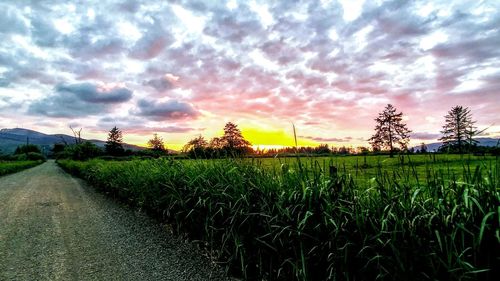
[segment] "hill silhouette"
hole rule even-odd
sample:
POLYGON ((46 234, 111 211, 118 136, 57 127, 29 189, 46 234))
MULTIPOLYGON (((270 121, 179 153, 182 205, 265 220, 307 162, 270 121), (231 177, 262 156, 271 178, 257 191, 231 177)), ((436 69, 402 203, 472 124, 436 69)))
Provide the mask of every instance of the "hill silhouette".
MULTIPOLYGON (((483 146, 492 147, 497 146, 499 140, 495 138, 473 138, 478 141, 478 146, 483 146)), ((435 152, 442 146, 442 142, 435 142, 431 143, 426 143, 427 149, 427 151, 431 152, 435 152)), ((417 150, 420 149, 420 145, 416 146, 412 147, 417 150)))
MULTIPOLYGON (((13 128, 9 129, 0 129, 0 154, 8 154, 13 153, 18 146, 28 143, 36 145, 41 147, 42 152, 49 152, 55 143, 64 143, 71 144, 75 143, 75 137, 73 136, 62 134, 48 134, 24 128, 13 128)), ((104 147, 106 141, 93 139, 85 140, 87 139, 81 139, 84 141, 89 141, 100 147, 104 147)), ((124 143, 123 145, 124 149, 138 150, 142 150, 145 148, 138 146, 124 143)))

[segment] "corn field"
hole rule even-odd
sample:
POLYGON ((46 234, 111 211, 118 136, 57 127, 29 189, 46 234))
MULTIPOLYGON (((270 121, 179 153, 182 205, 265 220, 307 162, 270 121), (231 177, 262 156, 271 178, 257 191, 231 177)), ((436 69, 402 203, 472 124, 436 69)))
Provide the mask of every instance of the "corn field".
POLYGON ((84 162, 62 160, 58 163, 67 171, 84 179, 99 190, 144 210, 173 226, 175 230, 202 244, 216 261, 226 266, 230 275, 247 280, 492 280, 500 275, 500 168, 498 158, 491 158, 480 162, 427 163, 413 166, 411 159, 395 169, 374 168, 366 184, 362 184, 353 172, 335 166, 328 162, 321 163, 313 159, 300 159, 291 163, 269 166, 256 161, 241 160, 185 161, 165 159, 153 160, 136 160, 119 162, 96 160, 84 162))

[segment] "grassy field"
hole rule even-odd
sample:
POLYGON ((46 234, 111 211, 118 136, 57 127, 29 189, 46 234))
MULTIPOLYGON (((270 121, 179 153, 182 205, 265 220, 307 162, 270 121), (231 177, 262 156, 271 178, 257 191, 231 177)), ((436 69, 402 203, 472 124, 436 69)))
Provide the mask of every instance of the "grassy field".
POLYGON ((499 162, 498 158, 448 155, 422 156, 389 159, 385 156, 355 157, 280 159, 208 160, 141 160, 118 162, 96 160, 85 162, 63 160, 58 163, 66 170, 87 180, 97 188, 130 204, 146 210, 173 225, 177 231, 203 243, 219 262, 226 264, 233 275, 250 280, 492 280, 500 274, 500 205, 499 162), (330 165, 338 168, 338 173, 331 173, 330 165))
POLYGON ((0 161, 0 176, 13 173, 29 168, 36 166, 42 163, 42 161, 0 161))
POLYGON ((492 170, 497 169, 498 158, 494 156, 481 156, 449 154, 430 154, 420 155, 403 155, 392 158, 386 155, 374 156, 343 156, 299 158, 290 157, 286 158, 271 158, 249 159, 253 164, 277 171, 284 168, 296 171, 300 170, 300 164, 310 172, 319 170, 324 173, 329 173, 330 166, 336 167, 339 173, 346 175, 350 175, 357 184, 364 186, 373 187, 375 183, 374 180, 383 176, 392 175, 409 176, 405 180, 416 184, 420 181, 427 178, 429 172, 436 173, 441 177, 448 181, 452 180, 461 181, 466 180, 467 175, 471 173, 470 169, 473 169, 479 166, 483 169, 492 170))

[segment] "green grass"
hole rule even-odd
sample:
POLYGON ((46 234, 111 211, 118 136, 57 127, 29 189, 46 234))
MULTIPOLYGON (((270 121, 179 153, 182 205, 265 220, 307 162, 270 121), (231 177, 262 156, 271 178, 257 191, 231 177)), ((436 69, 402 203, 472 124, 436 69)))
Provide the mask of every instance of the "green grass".
POLYGON ((374 156, 343 156, 300 158, 291 157, 285 158, 265 158, 248 160, 271 169, 280 169, 284 166, 292 167, 296 167, 299 161, 308 166, 309 171, 318 169, 327 170, 332 165, 338 168, 341 173, 351 175, 357 183, 362 184, 367 183, 381 173, 387 173, 400 172, 404 169, 413 169, 417 176, 412 178, 416 181, 417 177, 425 177, 428 169, 432 167, 433 170, 442 172, 448 179, 463 176, 464 166, 473 167, 481 165, 485 168, 496 163, 496 157, 490 156, 457 155, 437 154, 427 154, 425 155, 403 155, 390 158, 386 155, 374 156))
POLYGON ((218 261, 227 265, 233 275, 252 280, 490 280, 499 274, 500 229, 499 160, 495 158, 480 158, 440 155, 435 160, 428 156, 411 157, 405 160, 382 157, 368 157, 366 168, 360 168, 360 157, 352 157, 319 159, 209 160, 170 161, 165 159, 122 162, 91 161, 87 162, 60 161, 60 165, 66 170, 87 180, 97 188, 119 198, 132 205, 145 209, 172 224, 178 232, 188 234, 191 239, 202 241, 218 261), (330 163, 340 168, 338 174, 330 175, 330 163))
POLYGON ((1 176, 17 172, 26 169, 36 166, 44 162, 42 161, 0 161, 0 176, 1 176))

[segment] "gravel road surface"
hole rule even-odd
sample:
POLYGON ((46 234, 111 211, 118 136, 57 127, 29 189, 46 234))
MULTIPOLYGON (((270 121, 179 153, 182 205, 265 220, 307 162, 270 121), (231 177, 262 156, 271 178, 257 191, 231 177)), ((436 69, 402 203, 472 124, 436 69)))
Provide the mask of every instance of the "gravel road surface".
POLYGON ((204 257, 196 247, 168 233, 162 225, 139 212, 135 211, 96 192, 82 181, 71 176, 63 171, 51 160, 41 165, 21 172, 0 178, 0 280, 227 280, 221 270, 204 257))

